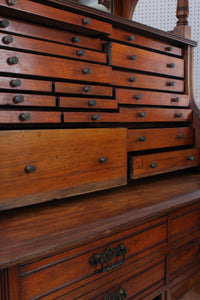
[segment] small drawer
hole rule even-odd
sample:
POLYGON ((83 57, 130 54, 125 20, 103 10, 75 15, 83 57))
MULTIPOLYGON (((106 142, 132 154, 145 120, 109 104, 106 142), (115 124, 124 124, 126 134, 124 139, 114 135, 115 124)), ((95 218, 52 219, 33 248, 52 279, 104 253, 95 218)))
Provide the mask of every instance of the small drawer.
POLYGON ((181 275, 187 270, 198 265, 199 263, 199 270, 200 268, 200 241, 198 240, 199 241, 195 241, 188 243, 188 245, 183 248, 175 249, 173 249, 173 253, 169 256, 169 266, 170 280, 172 280, 176 278, 180 275, 181 275))
MULTIPOLYGON (((141 272, 148 270, 152 267, 152 274, 159 269, 159 275, 157 274, 158 281, 164 278, 164 263, 162 257, 152 262, 155 256, 150 255, 157 250, 157 256, 165 249, 167 237, 167 227, 166 218, 160 218, 144 224, 118 233, 81 247, 52 256, 30 262, 20 266, 19 270, 22 299, 30 299, 54 292, 52 298, 55 299, 65 293, 67 293, 69 299, 75 299, 74 291, 80 295, 84 291, 81 289, 87 285, 87 289, 86 293, 89 293, 98 287, 102 293, 103 282, 107 284, 107 288, 109 288, 118 282, 122 282, 122 276, 125 278, 135 277, 141 272), (104 261, 104 269, 103 271, 101 263, 94 264, 96 255, 100 255, 104 261), (145 255, 145 262, 141 263, 142 258, 144 262, 145 255), (48 284, 51 279, 51 285, 48 284), (115 268, 111 269, 114 264, 115 268), (44 278, 47 280, 40 280, 44 278), (78 292, 76 289, 78 286, 78 292)), ((155 278, 148 277, 148 284, 154 283, 155 278)), ((91 296, 84 299, 90 299, 91 296)))
POLYGON ((176 109, 162 108, 164 109, 158 108, 148 108, 144 107, 138 108, 129 108, 121 107, 120 110, 121 122, 188 122, 192 121, 192 110, 190 109, 176 109))
POLYGON ((63 44, 67 44, 81 47, 86 48, 94 49, 95 50, 102 51, 102 42, 99 38, 95 38, 86 36, 80 34, 69 32, 65 30, 62 30, 43 26, 19 20, 11 19, 0 15, 0 22, 6 21, 6 27, 0 27, 1 31, 4 31, 8 35, 12 34, 16 34, 28 37, 32 37, 44 40, 62 43, 63 44))
MULTIPOLYGON (((59 198, 65 197, 126 184, 127 170, 127 160, 126 129, 83 129, 67 130, 36 130, 0 132, 1 147, 0 152, 1 161, 0 194, 0 206, 11 205, 15 205, 19 206, 59 198)), ((40 112, 41 122, 44 122, 45 116, 45 112, 40 112)), ((8 112, 4 116, 9 123, 14 119, 8 120, 8 112)), ((19 112, 15 112, 17 120, 18 121, 19 112)), ((60 121, 60 114, 58 114, 60 121)))
POLYGON ((116 100, 106 99, 83 98, 67 97, 60 97, 60 107, 65 108, 78 108, 97 109, 118 109, 118 104, 116 100))
POLYGON ((102 63, 106 64, 105 63, 107 62, 107 58, 105 53, 90 50, 83 48, 79 48, 61 44, 39 40, 19 36, 12 34, 13 35, 0 33, 0 46, 10 48, 10 50, 15 49, 25 50, 25 51, 29 50, 33 52, 44 53, 46 54, 59 56, 64 57, 69 57, 81 60, 84 60, 102 63))
POLYGON ((175 106, 188 107, 189 105, 189 96, 187 95, 168 93, 157 92, 143 91, 144 90, 123 89, 117 88, 116 91, 116 98, 120 104, 139 105, 145 105, 166 106, 175 106))
POLYGON ((31 91, 48 92, 52 92, 52 82, 48 81, 36 80, 20 78, 5 77, 1 77, 0 84, 0 89, 20 90, 27 91, 31 91))
POLYGON ((186 145, 190 145, 194 143, 193 129, 188 127, 189 128, 185 127, 181 128, 182 127, 178 127, 176 128, 143 129, 129 129, 128 132, 128 151, 137 151, 151 149, 157 149, 161 148, 186 145))
POLYGON ((78 84, 63 82, 56 82, 55 85, 55 91, 56 93, 69 94, 77 94, 87 96, 92 96, 90 95, 97 96, 102 96, 109 97, 113 97, 113 88, 111 87, 107 87, 88 84, 78 84))
POLYGON ((136 45, 156 50, 166 53, 178 56, 183 56, 183 50, 180 48, 164 42, 144 36, 139 35, 132 32, 123 31, 119 29, 115 28, 113 28, 113 32, 112 33, 109 37, 111 39, 127 43, 132 45, 136 45))
POLYGON ((98 33, 103 33, 110 34, 112 31, 112 25, 92 18, 88 18, 79 14, 77 14, 64 10, 38 3, 30 1, 18 0, 15 5, 9 5, 7 0, 0 0, 0 8, 5 12, 9 12, 9 9, 12 8, 12 12, 14 15, 18 15, 26 17, 28 21, 31 18, 37 18, 37 20, 45 20, 48 25, 49 19, 59 22, 63 27, 72 27, 77 30, 88 31, 94 31, 98 33))
POLYGON ((0 50, 0 56, 1 54, 0 63, 1 71, 8 73, 16 73, 26 75, 36 76, 51 77, 57 78, 78 80, 89 81, 95 81, 105 83, 111 83, 111 67, 107 66, 77 61, 75 62, 68 59, 65 59, 53 57, 25 53, 5 50, 0 50), (51 66, 51 68, 48 67, 51 66))
POLYGON ((188 149, 184 150, 173 151, 162 153, 143 155, 130 157, 129 161, 130 167, 130 178, 133 179, 145 177, 154 175, 173 171, 192 167, 200 165, 200 149, 188 149))
POLYGON ((94 123, 103 122, 120 122, 120 115, 118 112, 114 113, 88 112, 65 112, 64 115, 64 122, 67 123, 86 123, 90 122, 94 123))
POLYGON ((19 123, 23 124, 32 123, 61 123, 61 113, 59 112, 53 112, 25 111, 0 111, 0 124, 15 124, 19 123))
POLYGON ((0 106, 3 105, 25 106, 29 106, 50 107, 55 107, 56 105, 56 100, 55 96, 37 95, 23 94, 19 93, 15 94, 7 93, 0 93, 0 106))
POLYGON ((114 70, 112 73, 112 84, 118 86, 122 86, 136 88, 142 88, 154 90, 159 90, 177 92, 184 92, 184 80, 167 78, 141 74, 137 73, 129 72, 118 71, 114 70))
POLYGON ((116 43, 112 43, 111 54, 111 65, 131 69, 156 73, 183 78, 184 78, 184 60, 182 59, 169 56, 137 48, 116 43))

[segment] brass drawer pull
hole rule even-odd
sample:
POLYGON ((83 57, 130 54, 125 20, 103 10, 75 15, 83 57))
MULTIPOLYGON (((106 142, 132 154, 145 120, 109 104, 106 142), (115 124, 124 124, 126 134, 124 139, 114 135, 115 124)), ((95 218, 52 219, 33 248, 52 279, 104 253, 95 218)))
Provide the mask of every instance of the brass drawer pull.
POLYGON ((174 49, 170 46, 165 49, 168 51, 172 51, 174 49))
POLYGON ((29 165, 25 167, 25 171, 28 173, 35 173, 36 169, 37 168, 33 165, 29 165))
POLYGON ((108 162, 108 158, 106 157, 101 157, 99 160, 100 163, 102 163, 106 164, 108 162))
POLYGON ((89 262, 92 266, 96 268, 99 263, 101 266, 101 272, 104 272, 112 270, 122 265, 126 262, 126 258, 125 255, 128 251, 126 247, 122 242, 118 247, 115 248, 111 247, 106 248, 106 250, 102 253, 101 254, 95 253, 93 255, 90 259, 89 262), (114 264, 110 266, 105 267, 105 264, 110 262, 114 257, 122 257, 122 261, 118 263, 114 264))
POLYGON ((15 56, 8 58, 7 62, 9 63, 7 64, 13 65, 18 64, 19 61, 17 57, 15 56))
POLYGON ((92 87, 90 86, 85 86, 83 89, 84 92, 91 92, 92 91, 92 87))
POLYGON ((19 119, 22 121, 29 121, 31 117, 30 113, 23 113, 19 115, 19 119))
POLYGON ((183 114, 182 113, 179 113, 175 114, 175 117, 178 118, 182 118, 183 116, 183 114))
POLYGON ((84 68, 82 71, 83 74, 91 74, 91 69, 89 68, 84 68))
POLYGON ((157 163, 152 163, 151 166, 151 168, 157 168, 157 163))
POLYGON ((169 68, 174 68, 175 67, 175 63, 171 63, 169 64, 168 65, 169 68))
POLYGON ((19 87, 21 85, 21 81, 19 79, 15 79, 10 82, 11 87, 19 87))
POLYGON ((128 37, 128 41, 131 41, 129 42, 134 41, 135 41, 135 37, 132 35, 128 37))
POLYGON ((121 287, 120 288, 117 292, 111 293, 113 292, 109 292, 103 299, 104 300, 122 300, 127 297, 127 294, 125 288, 121 287))
POLYGON ((179 134, 178 137, 178 139, 184 139, 184 134, 179 134))
POLYGON ((82 22, 84 25, 88 25, 91 24, 91 19, 89 18, 84 18, 82 21, 82 22))
POLYGON ((140 136, 139 139, 139 141, 144 142, 146 141, 146 137, 144 136, 140 136))
POLYGON ((137 56, 135 55, 131 55, 130 58, 130 60, 137 60, 137 56))
POLYGON ((0 27, 3 28, 5 28, 9 26, 10 25, 8 20, 2 20, 0 23, 0 27))
POLYGON ((96 100, 89 100, 88 103, 89 106, 96 106, 97 104, 96 100))
POLYGON ((136 82, 136 77, 130 77, 129 80, 131 82, 136 82))
POLYGON ((187 159, 189 161, 194 161, 194 157, 192 156, 188 156, 187 159))
POLYGON ((95 121, 99 121, 100 119, 100 115, 98 114, 96 114, 92 116, 92 120, 95 121))
POLYGON ((139 117, 144 118, 142 117, 146 117, 146 113, 144 112, 140 112, 139 115, 139 117))
POLYGON ((173 82, 168 82, 168 86, 174 86, 175 84, 175 82, 171 81, 173 82))
POLYGON ((8 0, 8 4, 11 5, 16 5, 18 1, 19 0, 8 0))
POLYGON ((80 37, 75 36, 77 37, 72 37, 72 42, 75 43, 80 43, 80 37))
POLYGON ((20 95, 18 95, 14 97, 13 100, 13 102, 16 104, 25 102, 24 101, 24 96, 20 95))
POLYGON ((85 51, 83 50, 79 50, 75 53, 77 53, 77 56, 81 57, 79 56, 84 56, 85 55, 85 51))
POLYGON ((14 38, 10 35, 6 36, 3 38, 3 43, 5 44, 9 44, 13 42, 14 40, 14 38))
POLYGON ((174 102, 179 102, 179 97, 176 97, 171 100, 174 102))
POLYGON ((142 99, 142 95, 140 94, 139 94, 135 96, 136 100, 141 100, 142 99))

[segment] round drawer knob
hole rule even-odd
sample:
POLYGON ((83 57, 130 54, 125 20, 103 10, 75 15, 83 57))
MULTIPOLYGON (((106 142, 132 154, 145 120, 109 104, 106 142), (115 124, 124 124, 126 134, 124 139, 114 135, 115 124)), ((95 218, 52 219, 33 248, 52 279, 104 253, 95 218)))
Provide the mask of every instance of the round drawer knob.
POLYGON ((175 85, 175 82, 171 81, 173 82, 168 82, 168 86, 172 87, 173 86, 175 85))
POLYGON ((19 79, 15 79, 10 82, 11 87, 19 87, 21 85, 21 81, 19 79))
POLYGON ((193 161, 194 159, 194 157, 192 156, 188 156, 187 159, 189 161, 193 161))
POLYGON ((91 19, 89 18, 84 18, 82 21, 82 22, 84 25, 88 25, 91 24, 91 19))
POLYGON ((140 94, 139 94, 135 96, 136 100, 141 100, 142 99, 142 95, 140 94))
POLYGON ((178 137, 178 139, 184 139, 184 134, 179 134, 178 137))
POLYGON ((84 68, 82 71, 83 74, 91 74, 91 69, 89 68, 84 68))
POLYGON ((99 160, 100 163, 102 163, 106 164, 108 162, 108 158, 106 157, 101 157, 99 160))
POLYGON ((179 102, 179 97, 176 97, 171 100, 174 102, 179 102))
POLYGON ((157 168, 157 163, 152 163, 151 166, 151 168, 157 168))
POLYGON ((131 82, 136 82, 136 77, 130 77, 129 80, 131 82))
POLYGON ((19 0, 8 0, 8 4, 11 5, 16 5, 18 1, 19 0))
POLYGON ((135 41, 135 37, 132 35, 128 37, 128 41, 131 41, 129 42, 134 41, 135 41))
POLYGON ((77 37, 72 37, 72 42, 75 43, 80 43, 80 37, 75 36, 77 37))
POLYGON ((76 52, 77 56, 81 57, 79 56, 84 56, 85 55, 85 51, 83 50, 79 50, 76 52))
POLYGON ((10 35, 6 36, 3 38, 3 43, 5 44, 9 44, 13 42, 14 40, 14 38, 10 35))
POLYGON ((91 92, 92 91, 92 87, 90 86, 85 86, 83 89, 84 92, 91 92))
POLYGON ((8 58, 7 62, 8 62, 9 65, 13 65, 18 64, 19 61, 17 57, 15 56, 8 58))
POLYGON ((144 112, 140 112, 139 115, 139 117, 143 118, 146 117, 146 113, 144 112))
POLYGON ((178 118, 182 118, 183 116, 183 114, 182 113, 179 113, 175 114, 175 117, 178 118))
POLYGON ((37 168, 33 165, 29 165, 25 167, 25 172, 30 173, 35 173, 36 169, 37 168))
POLYGON ((146 141, 146 137, 144 136, 140 136, 139 139, 139 141, 144 142, 146 141))
POLYGON ((135 55, 131 55, 130 58, 130 60, 137 60, 137 56, 135 55))
POLYGON ((92 107, 97 105, 97 104, 96 100, 89 100, 88 103, 88 105, 92 107))
POLYGON ((92 120, 95 121, 99 121, 100 119, 100 115, 98 114, 96 114, 92 116, 92 120))
POLYGON ((0 23, 0 27, 3 28, 5 28, 9 26, 9 21, 7 20, 2 20, 0 23))
POLYGON ((22 113, 19 115, 19 119, 22 121, 29 121, 31 117, 30 113, 22 113))
POLYGON ((170 46, 165 49, 170 52, 171 51, 174 49, 170 46))
POLYGON ((171 63, 169 64, 168 65, 169 68, 174 68, 175 67, 175 63, 171 63))
POLYGON ((24 101, 24 96, 20 95, 18 95, 14 97, 13 100, 13 102, 16 104, 25 102, 24 101))

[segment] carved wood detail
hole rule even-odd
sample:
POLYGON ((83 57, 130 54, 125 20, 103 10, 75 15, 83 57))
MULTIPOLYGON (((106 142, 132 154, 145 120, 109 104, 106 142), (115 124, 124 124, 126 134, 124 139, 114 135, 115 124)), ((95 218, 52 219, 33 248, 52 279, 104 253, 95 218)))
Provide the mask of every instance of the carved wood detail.
POLYGON ((7 269, 2 269, 4 270, 0 270, 0 299, 3 300, 9 300, 8 289, 8 273, 7 269))
POLYGON ((139 0, 114 0, 113 6, 113 10, 114 14, 121 16, 130 20, 132 20, 135 9, 137 4, 139 0))
POLYGON ((178 19, 176 27, 174 29, 174 34, 178 35, 182 37, 189 38, 191 38, 191 28, 188 24, 188 20, 189 10, 189 5, 188 0, 178 0, 177 5, 177 11, 176 15, 178 19))

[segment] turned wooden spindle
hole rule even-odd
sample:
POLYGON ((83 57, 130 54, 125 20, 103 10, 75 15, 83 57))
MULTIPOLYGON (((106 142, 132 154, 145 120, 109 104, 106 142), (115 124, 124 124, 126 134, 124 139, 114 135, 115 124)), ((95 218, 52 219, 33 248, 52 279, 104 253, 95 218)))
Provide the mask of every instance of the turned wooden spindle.
POLYGON ((176 27, 174 29, 174 34, 187 38, 191 38, 191 28, 188 24, 188 20, 189 10, 189 5, 188 0, 178 0, 177 5, 177 11, 176 15, 178 19, 176 27))
POLYGON ((113 3, 113 13, 115 14, 131 20, 132 20, 134 11, 136 7, 137 3, 140 0, 114 0, 113 3))

